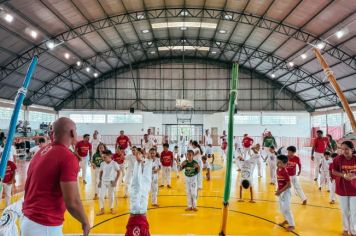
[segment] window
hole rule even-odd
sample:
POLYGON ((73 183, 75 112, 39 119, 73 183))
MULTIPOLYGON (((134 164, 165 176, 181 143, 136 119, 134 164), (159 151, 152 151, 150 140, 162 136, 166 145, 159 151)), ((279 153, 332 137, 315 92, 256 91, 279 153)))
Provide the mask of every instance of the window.
POLYGON ((328 114, 327 117, 327 122, 328 126, 338 126, 342 125, 342 117, 341 113, 336 113, 334 114, 328 114))
POLYGON ((108 115, 107 116, 107 122, 110 123, 128 123, 126 124, 133 123, 143 123, 143 116, 141 115, 123 114, 110 114, 108 115))
POLYGON ((55 115, 50 113, 40 112, 34 111, 30 111, 29 114, 29 121, 32 122, 53 122, 55 119, 55 115))
MULTIPOLYGON (((251 125, 253 124, 255 125, 259 125, 260 123, 260 116, 258 115, 235 115, 234 118, 234 124, 247 124, 251 125)), ((228 116, 225 116, 225 121, 227 125, 228 123, 228 116)))
MULTIPOLYGON (((11 120, 12 115, 13 111, 13 108, 10 108, 0 107, 0 119, 3 120, 11 120)), ((18 118, 18 120, 24 120, 24 111, 22 110, 20 110, 18 118)))
POLYGON ((281 115, 283 116, 262 116, 262 124, 265 125, 296 125, 297 123, 297 121, 296 116, 285 116, 281 115))
POLYGON ((106 122, 106 118, 105 114, 70 114, 70 119, 77 123, 104 123, 106 122))
POLYGON ((326 126, 326 115, 320 115, 316 116, 312 116, 312 127, 319 127, 326 126))

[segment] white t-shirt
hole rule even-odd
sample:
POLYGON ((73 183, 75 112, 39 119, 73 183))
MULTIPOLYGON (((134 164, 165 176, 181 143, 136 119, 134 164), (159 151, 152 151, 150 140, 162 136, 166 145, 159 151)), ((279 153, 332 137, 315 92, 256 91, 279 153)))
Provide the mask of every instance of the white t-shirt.
POLYGON ((325 157, 321 159, 321 168, 320 170, 324 172, 329 172, 329 166, 333 161, 330 157, 329 160, 326 160, 325 157))
POLYGON ((208 160, 204 163, 203 161, 202 169, 211 169, 211 166, 208 160))
POLYGON ((39 146, 35 146, 30 149, 30 153, 36 154, 40 149, 40 147, 39 146))
POLYGON ((143 141, 143 148, 147 153, 154 145, 154 144, 151 140, 147 139, 149 140, 147 142, 143 141))
POLYGON ((249 159, 241 162, 241 182, 246 179, 249 181, 250 185, 251 187, 252 185, 252 178, 254 166, 255 164, 253 160, 249 159))
POLYGON ((99 144, 100 144, 101 140, 98 138, 96 139, 92 139, 91 141, 92 149, 92 153, 95 153, 99 144))
POLYGON ((154 135, 153 134, 149 134, 151 135, 147 135, 149 136, 147 137, 149 141, 151 141, 154 145, 156 143, 156 139, 154 135))
POLYGON ((135 156, 132 154, 130 154, 126 156, 125 159, 125 163, 127 163, 127 170, 129 171, 133 171, 134 165, 136 161, 137 161, 135 156))
POLYGON ((272 153, 268 153, 268 161, 271 162, 275 163, 277 160, 277 158, 276 154, 272 153))
POLYGON ((205 141, 204 145, 207 146, 210 144, 212 144, 212 139, 210 134, 206 135, 205 133, 204 138, 205 136, 205 141))
MULTIPOLYGON (((14 161, 14 154, 16 157, 17 153, 15 147, 12 145, 10 150, 8 160, 13 161, 14 161)), ((0 147, 0 155, 1 157, 4 149, 4 148, 0 147)))
MULTIPOLYGON (((152 162, 152 170, 154 171, 155 170, 159 170, 161 166, 161 163, 159 158, 156 158, 155 161, 152 162)), ((152 173, 155 174, 159 174, 157 173, 152 173)))
POLYGON ((213 153, 213 148, 208 146, 205 148, 205 154, 210 155, 214 154, 213 153))
POLYGON ((102 181, 113 181, 115 180, 117 175, 117 171, 119 171, 119 165, 114 161, 109 162, 111 163, 105 163, 107 162, 103 161, 100 166, 100 171, 103 171, 102 177, 102 181))

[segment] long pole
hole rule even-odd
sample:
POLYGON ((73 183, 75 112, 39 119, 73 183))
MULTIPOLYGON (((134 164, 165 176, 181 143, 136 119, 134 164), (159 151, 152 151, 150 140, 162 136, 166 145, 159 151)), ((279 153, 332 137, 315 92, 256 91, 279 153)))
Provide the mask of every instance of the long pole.
POLYGON ((229 106, 228 129, 228 145, 226 166, 225 181, 225 186, 223 202, 223 209, 221 229, 219 235, 224 236, 226 235, 227 219, 228 217, 229 201, 231 189, 231 172, 232 168, 233 150, 233 132, 234 120, 235 100, 237 96, 238 78, 238 64, 234 63, 232 67, 232 75, 230 87, 229 106))
POLYGON ((15 99, 15 104, 10 123, 6 141, 3 153, 2 154, 0 165, 0 179, 3 180, 5 174, 7 163, 9 156, 15 132, 17 122, 20 110, 27 92, 28 87, 33 74, 37 65, 38 60, 38 56, 34 56, 29 67, 24 80, 23 84, 21 88, 19 88, 17 95, 15 99))
POLYGON ((336 93, 342 104, 343 108, 345 111, 350 121, 353 131, 353 132, 356 136, 356 123, 355 118, 347 100, 338 83, 334 76, 332 71, 327 63, 325 59, 317 48, 313 48, 313 50, 323 69, 330 83, 334 89, 336 93))

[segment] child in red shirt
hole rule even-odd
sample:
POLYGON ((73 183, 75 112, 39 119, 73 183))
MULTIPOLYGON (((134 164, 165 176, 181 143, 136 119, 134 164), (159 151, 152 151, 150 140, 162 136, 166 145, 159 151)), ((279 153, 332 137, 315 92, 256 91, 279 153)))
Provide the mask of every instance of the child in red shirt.
POLYGON ((223 161, 226 156, 226 152, 228 143, 227 142, 225 138, 223 138, 221 146, 222 152, 222 159, 223 161))
POLYGON ((280 210, 283 215, 285 219, 282 223, 278 224, 283 227, 288 224, 287 231, 293 231, 295 227, 295 224, 293 216, 291 210, 291 182, 286 166, 288 162, 288 157, 284 155, 279 155, 277 158, 277 178, 278 188, 275 195, 279 197, 279 200, 280 210))
POLYGON ((7 164, 7 166, 0 194, 1 197, 2 195, 2 191, 4 191, 5 195, 5 200, 6 206, 10 205, 11 201, 11 197, 12 187, 15 182, 15 176, 17 167, 14 162, 13 162, 9 160, 7 164))
POLYGON ((122 176, 122 182, 124 182, 125 168, 125 150, 123 149, 119 146, 116 147, 116 152, 112 157, 112 158, 119 166, 120 172, 120 176, 122 176))
POLYGON ((299 157, 295 155, 296 151, 296 147, 294 146, 290 146, 287 148, 288 154, 288 161, 286 165, 286 168, 290 177, 292 185, 300 199, 302 200, 302 205, 306 205, 307 203, 307 199, 300 185, 298 178, 301 172, 301 164, 300 159, 299 157), (297 171, 297 165, 298 167, 298 174, 297 171))
POLYGON ((173 151, 172 153, 169 149, 169 145, 170 144, 166 143, 164 144, 163 145, 163 151, 161 152, 160 159, 162 166, 162 182, 160 186, 160 187, 164 187, 165 183, 167 183, 167 187, 170 188, 171 188, 171 173, 173 165, 174 158, 173 151))

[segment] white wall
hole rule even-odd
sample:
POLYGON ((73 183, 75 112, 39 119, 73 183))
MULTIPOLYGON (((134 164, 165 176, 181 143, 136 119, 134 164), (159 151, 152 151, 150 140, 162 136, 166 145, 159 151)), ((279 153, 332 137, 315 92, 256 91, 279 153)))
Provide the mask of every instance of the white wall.
MULTIPOLYGON (((125 133, 132 135, 141 135, 150 127, 155 127, 159 129, 159 134, 162 134, 163 128, 163 124, 177 124, 177 114, 156 114, 149 112, 145 112, 135 111, 135 114, 143 114, 143 124, 77 124, 78 133, 81 134, 87 133, 91 134, 96 129, 103 135, 117 135, 121 129, 125 130, 125 133)), ((234 131, 238 136, 248 133, 252 136, 260 136, 264 129, 267 128, 276 136, 283 137, 310 137, 310 115, 306 112, 265 112, 262 114, 274 115, 293 115, 297 116, 297 125, 271 125, 267 126, 259 125, 234 125, 234 131)), ((213 114, 195 114, 192 118, 192 124, 204 124, 204 130, 213 127, 217 127, 219 133, 226 129, 225 117, 228 113, 215 113, 213 114)), ((127 113, 127 111, 89 111, 67 110, 63 110, 58 113, 60 117, 64 116, 68 118, 71 113, 91 113, 104 114, 123 113, 127 113)), ((240 114, 246 115, 251 114, 261 114, 257 112, 245 112, 240 114)))

